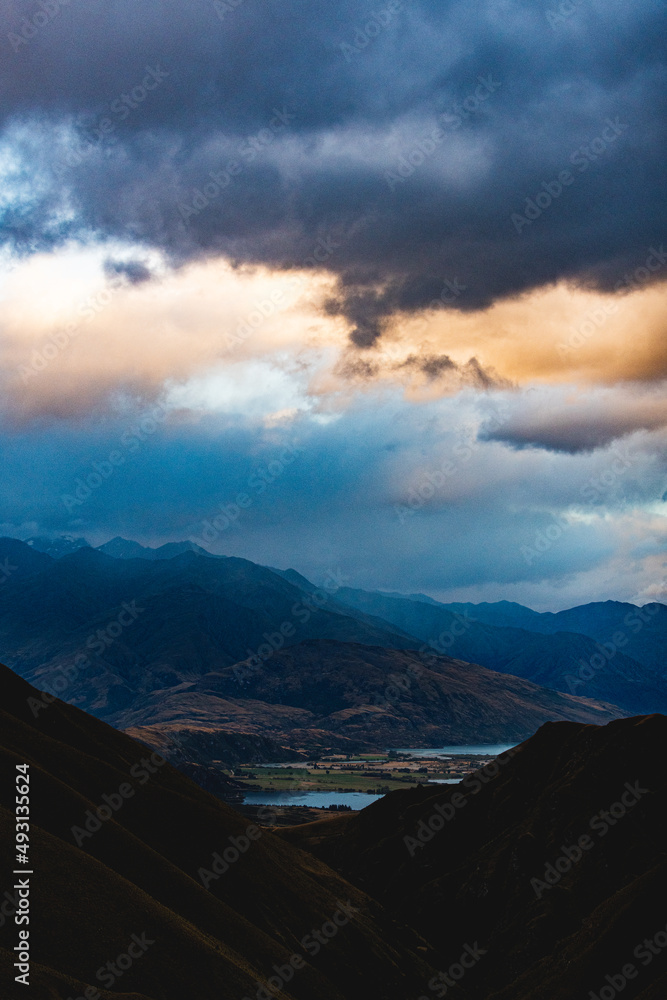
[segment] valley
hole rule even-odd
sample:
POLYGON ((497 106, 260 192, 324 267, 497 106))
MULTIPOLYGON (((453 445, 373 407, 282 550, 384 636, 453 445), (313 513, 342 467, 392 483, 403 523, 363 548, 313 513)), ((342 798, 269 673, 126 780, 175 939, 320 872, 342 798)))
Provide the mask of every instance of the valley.
MULTIPOLYGON (((300 975, 279 994, 287 1000, 350 1000, 373 994, 388 1000, 412 1000, 437 988, 462 955, 481 957, 462 997, 506 1000, 565 999, 577 995, 581 984, 601 982, 628 946, 656 939, 666 877, 662 830, 666 789, 663 764, 667 719, 658 715, 617 720, 601 726, 569 722, 546 723, 535 735, 498 759, 470 753, 437 756, 431 751, 369 753, 254 768, 255 780, 241 762, 232 770, 260 783, 332 782, 339 788, 368 777, 400 785, 359 811, 256 804, 233 807, 200 788, 158 756, 147 780, 128 785, 147 749, 109 725, 58 700, 36 718, 29 705, 39 693, 6 668, 0 666, 0 776, 13 774, 16 760, 27 762, 35 781, 31 819, 31 849, 41 861, 31 926, 40 954, 30 973, 38 999, 84 996, 95 980, 94 972, 129 939, 128 927, 146 931, 151 950, 126 974, 125 994, 155 1000, 274 995, 275 974, 298 956, 300 975), (344 928, 322 950, 306 946, 346 906, 344 928), (435 775, 467 772, 461 782, 437 784, 435 775), (126 800, 112 792, 123 787, 126 800)), ((0 780, 0 864, 9 872, 13 829, 13 784, 0 780)), ((16 1000, 10 922, 0 921, 0 992, 16 1000)), ((646 967, 632 1000, 659 1000, 667 983, 661 962, 646 967)))
MULTIPOLYGON (((286 998, 344 1000, 379 991, 386 1000, 411 1000, 433 989, 473 941, 490 954, 460 999, 535 1000, 535 982, 548 982, 548 1000, 569 1000, 574 983, 597 977, 615 955, 614 940, 628 931, 615 897, 625 893, 632 928, 655 906, 665 877, 656 824, 664 806, 664 715, 628 716, 631 703, 662 705, 663 675, 658 668, 662 611, 648 613, 643 642, 656 652, 651 666, 634 661, 581 633, 529 632, 530 614, 513 611, 521 626, 476 621, 469 606, 451 609, 420 597, 320 591, 301 576, 179 545, 148 552, 117 539, 103 553, 85 545, 51 547, 58 557, 12 539, 0 539, 0 555, 14 568, 0 590, 0 646, 14 671, 0 667, 0 762, 7 766, 18 752, 39 775, 40 796, 33 820, 35 845, 55 873, 42 887, 41 903, 57 910, 66 879, 82 886, 65 908, 81 939, 81 951, 68 950, 57 934, 42 952, 38 984, 61 982, 65 997, 83 995, 90 982, 89 960, 105 961, 88 929, 90 886, 114 902, 102 935, 111 940, 140 904, 161 944, 127 985, 151 1000, 179 1000, 198 963, 197 996, 261 996, 269 970, 302 953, 303 927, 323 926, 344 899, 362 914, 360 927, 311 967, 286 998), (627 822, 585 861, 569 883, 571 895, 526 891, 532 883, 549 886, 547 864, 637 780, 641 775, 640 829, 627 822), (143 753, 160 762, 144 791, 92 832, 78 825, 110 801, 143 753), (603 662, 578 695, 562 689, 559 678, 580 651, 603 662), (578 944, 583 920, 593 960, 578 944), (613 691, 620 704, 590 696, 613 691), (455 913, 442 906, 443 898, 456 900, 455 913)), ((597 619, 601 630, 627 610, 592 608, 569 615, 574 626, 597 619)), ((511 620, 507 608, 481 608, 480 618, 511 620)), ((10 982, 0 929, 0 988, 10 982)), ((658 1000, 660 975, 637 1000, 658 1000)), ((0 854, 8 863, 7 839, 0 837, 0 854)), ((9 828, 0 790, 0 822, 9 828)), ((45 934, 44 910, 35 930, 45 934)))
POLYGON ((287 792, 321 791, 334 792, 363 792, 380 795, 409 785, 418 785, 436 781, 456 782, 493 760, 493 755, 466 755, 451 757, 417 757, 389 752, 381 755, 366 755, 361 759, 343 759, 339 756, 321 758, 319 762, 310 762, 302 767, 290 763, 265 767, 242 765, 225 773, 243 782, 250 791, 287 792))
MULTIPOLYGON (((79 539, 59 544, 32 539, 32 544, 0 538, 0 558, 14 568, 0 591, 0 653, 24 678, 45 692, 35 712, 48 711, 48 698, 60 697, 139 739, 165 755, 206 788, 232 793, 239 788, 228 772, 238 764, 294 763, 340 755, 344 758, 399 747, 430 747, 474 742, 514 744, 530 736, 546 721, 569 720, 599 725, 639 710, 659 711, 667 704, 667 680, 655 667, 663 638, 661 611, 640 635, 656 652, 644 666, 619 650, 606 658, 598 651, 599 641, 581 633, 527 631, 526 625, 545 620, 526 609, 481 608, 479 621, 468 606, 449 608, 415 594, 412 598, 349 590, 333 577, 320 589, 292 570, 275 570, 239 558, 213 557, 191 542, 173 543, 154 550, 117 538, 95 550, 79 539), (589 661, 597 667, 579 679, 589 661)), ((620 612, 600 614, 596 605, 568 619, 578 626, 597 619, 598 635, 620 612)), ((361 788, 378 786, 357 776, 361 788)))

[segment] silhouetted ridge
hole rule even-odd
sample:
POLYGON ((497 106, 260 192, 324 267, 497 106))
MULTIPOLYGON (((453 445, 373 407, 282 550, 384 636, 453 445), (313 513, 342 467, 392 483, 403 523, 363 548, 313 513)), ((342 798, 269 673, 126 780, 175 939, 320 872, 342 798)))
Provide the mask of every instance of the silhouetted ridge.
POLYGON ((36 873, 32 883, 30 927, 33 963, 29 990, 15 982, 13 947, 18 939, 13 919, 0 923, 0 996, 5 1000, 29 996, 42 1000, 82 996, 95 986, 105 1000, 121 995, 151 1000, 238 1000, 251 995, 297 953, 304 959, 279 996, 299 1000, 312 996, 338 1000, 378 993, 394 1000, 417 994, 433 970, 415 950, 423 944, 416 935, 387 918, 381 907, 322 864, 279 840, 270 829, 249 831, 249 822, 126 736, 77 709, 56 701, 34 718, 28 700, 40 694, 4 667, 0 671, 0 872, 14 869, 14 788, 17 762, 29 763, 31 782, 30 851, 36 873), (149 945, 109 992, 96 971, 126 951, 134 934, 149 945), (350 903, 353 909, 332 940, 315 955, 302 943, 311 930, 320 928, 350 903))
POLYGON ((665 931, 664 893, 667 888, 667 854, 663 832, 667 803, 664 751, 667 741, 667 719, 662 714, 616 721, 601 727, 566 722, 546 724, 514 754, 488 770, 447 788, 422 787, 394 792, 357 815, 309 825, 280 834, 294 843, 309 848, 422 932, 441 954, 458 955, 466 942, 478 940, 488 953, 465 981, 466 996, 480 1000, 531 1000, 597 996, 624 964, 633 962, 639 971, 622 995, 630 1000, 657 1000, 667 995, 667 954, 644 965, 634 952, 641 942, 665 931))

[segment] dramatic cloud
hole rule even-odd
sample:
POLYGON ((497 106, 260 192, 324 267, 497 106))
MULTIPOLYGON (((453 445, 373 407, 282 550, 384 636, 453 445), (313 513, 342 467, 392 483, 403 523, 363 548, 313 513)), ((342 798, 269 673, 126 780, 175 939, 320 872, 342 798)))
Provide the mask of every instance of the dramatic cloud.
POLYGON ((0 0, 0 300, 0 519, 9 534, 73 532, 98 543, 117 533, 153 543, 189 536, 212 548, 321 577, 337 566, 356 585, 466 599, 516 599, 551 609, 594 598, 649 599, 665 590, 667 425, 666 226, 664 190, 665 4, 656 0, 589 0, 569 6, 548 0, 393 0, 375 5, 317 0, 84 0, 0 0))
POLYGON ((216 552, 246 556, 268 565, 292 566, 315 579, 338 567, 355 585, 446 595, 505 593, 546 606, 564 606, 583 589, 582 579, 597 581, 594 594, 632 599, 637 591, 655 585, 667 528, 660 499, 667 469, 667 449, 642 439, 585 456, 511 450, 499 442, 480 440, 479 428, 506 420, 514 401, 512 393, 483 397, 469 389, 455 397, 407 409, 396 394, 375 395, 337 415, 303 414, 271 422, 230 413, 192 419, 181 411, 150 405, 110 421, 18 431, 0 447, 2 508, 9 533, 71 532, 99 543, 118 533, 153 543, 187 536, 216 552), (628 579, 617 576, 624 559, 628 579))
POLYGON ((106 275, 112 279, 117 278, 124 278, 132 284, 140 284, 151 279, 152 273, 149 267, 143 261, 131 260, 125 261, 119 260, 107 259, 104 263, 104 271, 106 275))
POLYGON ((667 426, 667 399, 663 383, 658 389, 640 394, 636 392, 624 394, 610 391, 586 392, 544 392, 530 395, 515 404, 513 414, 500 426, 482 427, 480 439, 502 441, 516 448, 535 447, 557 452, 572 453, 593 451, 640 431, 653 431, 667 426))
POLYGON ((162 252, 174 263, 215 255, 280 269, 324 268, 338 279, 328 309, 345 317, 356 346, 372 346, 394 313, 419 311, 441 297, 445 280, 456 290, 445 296, 448 309, 468 311, 559 280, 612 291, 665 236, 663 185, 664 3, 646 0, 631 5, 590 0, 563 17, 555 8, 514 0, 477 5, 416 0, 371 9, 350 0, 335 4, 294 0, 244 0, 239 4, 88 0, 62 5, 56 0, 40 15, 30 0, 4 0, 5 51, 0 70, 4 228, 11 245, 23 252, 92 231, 107 239, 131 239, 162 252))
MULTIPOLYGON (((451 313, 442 306, 412 318, 400 313, 388 320, 384 338, 364 352, 349 343, 345 323, 322 310, 336 279, 307 270, 283 272, 260 266, 234 266, 221 259, 194 263, 172 272, 160 254, 119 243, 73 245, 23 258, 3 277, 0 325, 1 411, 15 421, 116 411, 128 399, 156 400, 179 390, 182 406, 212 408, 239 405, 241 387, 255 383, 291 385, 274 410, 350 404, 356 394, 372 391, 377 385, 401 386, 407 400, 418 403, 472 387, 484 393, 558 383, 584 385, 653 382, 660 387, 667 377, 664 300, 658 288, 638 287, 621 298, 559 286, 498 303, 483 312, 451 313)), ((528 407, 517 425, 516 444, 545 440, 544 424, 553 425, 552 440, 557 445, 560 425, 582 417, 581 444, 607 441, 604 417, 600 432, 589 429, 597 415, 564 407, 566 395, 552 397, 546 415, 528 407)), ((622 410, 628 429, 659 426, 662 403, 640 396, 636 416, 629 400, 622 410)))

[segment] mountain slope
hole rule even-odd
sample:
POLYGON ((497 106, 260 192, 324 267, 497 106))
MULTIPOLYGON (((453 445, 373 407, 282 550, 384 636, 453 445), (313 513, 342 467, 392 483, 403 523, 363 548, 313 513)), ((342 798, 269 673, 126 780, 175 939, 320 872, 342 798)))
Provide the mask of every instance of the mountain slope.
MULTIPOLYGON (((439 605, 454 613, 468 616, 481 623, 499 626, 521 628, 537 632, 551 632, 552 630, 545 626, 544 620, 547 615, 533 610, 517 603, 503 600, 498 602, 482 602, 478 604, 466 602, 443 603, 439 605)), ((396 594, 391 596, 401 597, 405 595, 396 594)))
POLYGON ((7 591, 9 582, 14 583, 18 580, 46 570, 53 564, 53 558, 38 549, 34 549, 26 543, 10 538, 0 538, 0 576, 1 598, 7 591))
POLYGON ((212 558, 224 558, 214 555, 195 543, 189 541, 173 542, 167 543, 157 548, 153 548, 141 545, 139 543, 117 536, 96 549, 103 554, 118 559, 134 559, 159 560, 170 559, 185 552, 191 552, 212 558))
POLYGON ((72 553, 83 547, 88 547, 89 543, 83 537, 75 537, 67 535, 62 535, 55 538, 50 538, 41 536, 29 538, 25 543, 34 550, 42 552, 56 559, 72 553))
MULTIPOLYGON (((487 668, 520 676, 556 690, 608 701, 619 705, 628 713, 667 711, 667 680, 657 672, 633 659, 625 651, 629 646, 603 646, 588 635, 559 631, 551 635, 538 634, 524 629, 486 624, 474 618, 474 606, 461 606, 464 612, 459 614, 442 605, 342 587, 338 595, 340 601, 360 610, 380 616, 394 625, 419 637, 437 650, 470 662, 480 663, 487 668)), ((649 635, 647 626, 643 635, 649 635)))
POLYGON ((667 607, 663 604, 655 602, 640 607, 622 602, 607 601, 594 603, 562 611, 551 617, 541 616, 541 624, 545 631, 564 630, 588 634, 601 643, 623 643, 623 652, 663 677, 667 677, 667 607))
POLYGON ((189 552, 164 560, 114 559, 88 547, 55 561, 16 541, 0 541, 0 562, 4 552, 27 571, 10 576, 0 590, 0 655, 28 680, 113 723, 137 698, 188 683, 205 673, 234 664, 270 642, 289 645, 308 638, 321 637, 401 648, 414 648, 419 642, 386 623, 339 604, 334 596, 321 592, 311 596, 271 571, 241 558, 212 559, 189 552))
POLYGON ((517 604, 503 601, 493 604, 447 604, 443 606, 454 612, 468 615, 480 622, 495 625, 517 627, 544 634, 553 634, 557 632, 582 633, 603 644, 612 645, 641 664, 663 677, 667 676, 667 606, 654 602, 639 608, 633 604, 615 601, 595 602, 554 613, 539 613, 517 604))
POLYGON ((275 652, 266 662, 247 661, 204 676, 172 693, 152 695, 137 702, 118 720, 121 726, 172 725, 190 720, 200 727, 257 732, 297 748, 307 745, 310 731, 323 732, 375 747, 429 746, 468 742, 471 732, 479 742, 514 742, 528 737, 546 720, 573 719, 585 722, 605 722, 623 714, 615 707, 540 688, 531 682, 445 657, 434 657, 426 661, 412 650, 393 650, 328 640, 313 640, 275 652))
MULTIPOLYGON (((29 702, 39 694, 4 667, 0 669, 0 872, 10 873, 15 866, 14 789, 17 763, 29 763, 31 792, 30 851, 35 867, 30 923, 32 970, 30 991, 14 982, 13 966, 17 927, 3 915, 0 925, 0 995, 8 1000, 29 995, 39 1000, 98 995, 107 1000, 123 995, 135 1000, 238 1000, 255 995, 277 968, 285 968, 294 954, 303 960, 279 994, 279 998, 339 1000, 375 993, 396 1000, 418 993, 433 970, 415 953, 420 939, 385 916, 380 907, 320 862, 279 840, 271 830, 259 830, 126 736, 70 706, 57 702, 35 719, 29 702), (95 972, 127 951, 133 937, 146 945, 122 977, 100 979, 95 972), (349 900, 354 910, 315 955, 310 931, 325 927, 349 900), (214 855, 227 855, 227 868, 214 877, 214 855), (94 814, 104 804, 111 816, 94 814)), ((9 889, 13 876, 2 874, 9 889)))
POLYGON ((290 842, 309 848, 423 932, 446 958, 440 968, 446 970, 475 941, 486 953, 464 979, 465 995, 473 1000, 569 1000, 573 997, 611 997, 609 976, 628 1000, 661 1000, 667 993, 664 896, 667 888, 667 856, 664 843, 667 785, 663 764, 667 719, 663 715, 620 720, 601 728, 564 723, 546 725, 516 752, 455 786, 437 790, 429 786, 394 792, 354 816, 309 825, 280 834, 290 842), (636 967, 624 990, 618 976, 628 962, 636 967), (650 940, 654 954, 641 944, 650 940))
MULTIPOLYGON (((521 630, 487 626, 458 617, 436 604, 337 588, 319 590, 291 570, 281 574, 239 558, 211 558, 189 551, 168 559, 121 559, 87 547, 55 560, 13 540, 0 540, 0 562, 7 551, 17 568, 0 587, 0 655, 30 682, 122 728, 170 724, 185 728, 219 727, 240 733, 269 734, 281 744, 299 750, 335 745, 358 749, 380 739, 390 742, 486 739, 513 740, 527 736, 546 719, 600 720, 578 702, 545 694, 543 688, 565 689, 606 703, 607 718, 667 702, 667 692, 637 664, 619 653, 604 670, 572 687, 567 674, 580 668, 576 658, 600 655, 593 640, 581 635, 542 636, 521 630), (392 675, 420 666, 414 650, 431 634, 456 657, 503 672, 502 680, 449 664, 452 692, 442 688, 442 678, 421 691, 416 685, 409 698, 400 698, 386 706, 369 703, 383 686, 393 689, 392 675), (304 669, 312 684, 305 701, 276 704, 270 693, 243 688, 230 668, 252 658, 288 664, 282 653, 298 647, 289 670, 304 669), (318 655, 346 676, 347 702, 329 685, 318 690, 318 655), (224 674, 230 682, 222 689, 200 680, 224 674), (516 694, 517 676, 540 686, 516 694), (487 693, 492 688, 503 709, 494 715, 487 693), (314 656, 310 641, 329 643, 314 656), (400 650, 413 650, 412 659, 394 656, 400 650), (297 747, 288 741, 293 730, 300 734, 297 747), (371 666, 369 646, 380 649, 371 666)), ((194 747, 201 737, 186 740, 194 747)))

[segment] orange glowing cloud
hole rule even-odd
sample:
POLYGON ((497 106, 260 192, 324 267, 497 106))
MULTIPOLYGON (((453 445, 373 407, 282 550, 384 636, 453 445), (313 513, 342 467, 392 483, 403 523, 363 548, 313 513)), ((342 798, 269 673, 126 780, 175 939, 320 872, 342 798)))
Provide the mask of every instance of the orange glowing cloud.
MULTIPOLYGON (((194 264, 175 272, 152 260, 153 279, 134 284, 109 278, 101 265, 109 251, 69 248, 56 253, 36 255, 16 266, 4 279, 0 342, 5 408, 18 419, 37 414, 72 415, 89 411, 120 394, 155 396, 219 370, 232 371, 260 363, 296 378, 305 397, 336 397, 338 407, 357 392, 382 383, 401 385, 407 397, 416 402, 459 391, 463 386, 483 389, 534 384, 606 385, 631 381, 655 382, 667 377, 667 334, 662 285, 637 286, 626 294, 604 295, 562 284, 497 303, 485 311, 464 313, 446 309, 392 317, 384 337, 370 350, 352 348, 345 322, 322 308, 334 285, 331 276, 305 271, 281 272, 260 268, 236 268, 223 261, 194 264)), ((281 409, 294 405, 286 398, 281 409)))

